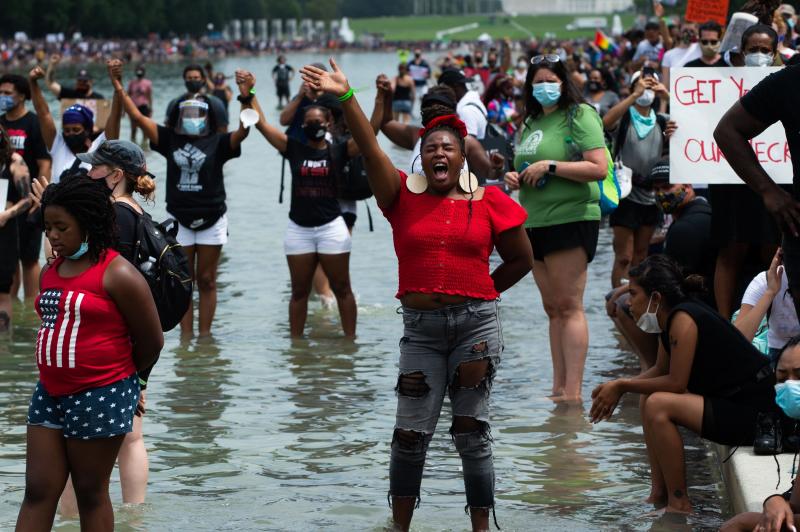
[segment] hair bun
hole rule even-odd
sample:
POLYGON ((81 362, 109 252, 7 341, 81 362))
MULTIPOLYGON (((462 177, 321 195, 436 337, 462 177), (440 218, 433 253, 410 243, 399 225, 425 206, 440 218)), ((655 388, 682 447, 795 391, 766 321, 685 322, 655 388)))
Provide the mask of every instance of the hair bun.
POLYGON ((150 200, 156 188, 156 183, 150 176, 146 175, 141 175, 136 180, 135 187, 135 191, 146 199, 150 200))
POLYGON ((706 291, 705 280, 703 276, 695 274, 693 274, 686 277, 681 284, 682 291, 688 296, 698 296, 704 294, 706 291))

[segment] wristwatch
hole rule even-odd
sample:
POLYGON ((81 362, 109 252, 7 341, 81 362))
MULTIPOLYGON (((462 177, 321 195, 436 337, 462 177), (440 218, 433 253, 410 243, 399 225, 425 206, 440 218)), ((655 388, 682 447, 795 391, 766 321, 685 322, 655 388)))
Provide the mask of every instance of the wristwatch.
POLYGON ((551 160, 549 163, 548 169, 548 173, 554 175, 556 174, 557 165, 556 161, 551 160))

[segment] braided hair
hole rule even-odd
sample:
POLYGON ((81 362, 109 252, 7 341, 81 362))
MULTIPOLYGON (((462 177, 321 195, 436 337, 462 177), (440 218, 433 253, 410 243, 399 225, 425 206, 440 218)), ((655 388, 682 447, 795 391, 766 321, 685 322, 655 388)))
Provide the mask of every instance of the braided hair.
POLYGON ((89 248, 87 254, 93 264, 97 263, 104 252, 108 249, 113 247, 117 244, 115 213, 112 202, 110 201, 108 187, 103 180, 96 181, 82 174, 64 175, 59 183, 49 185, 45 190, 41 200, 43 214, 49 206, 60 206, 76 219, 88 243, 89 248))

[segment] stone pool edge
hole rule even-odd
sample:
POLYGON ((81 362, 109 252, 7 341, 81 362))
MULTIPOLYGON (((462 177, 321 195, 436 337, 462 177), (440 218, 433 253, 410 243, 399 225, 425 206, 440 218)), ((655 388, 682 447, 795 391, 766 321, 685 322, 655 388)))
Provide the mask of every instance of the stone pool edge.
POLYGON ((754 455, 752 447, 739 447, 730 459, 724 462, 734 448, 717 444, 710 443, 716 457, 724 479, 726 492, 731 506, 735 514, 746 512, 761 512, 764 499, 772 494, 784 492, 791 487, 793 453, 782 453, 776 457, 780 465, 780 484, 776 489, 776 484, 778 480, 776 463, 774 457, 754 455))

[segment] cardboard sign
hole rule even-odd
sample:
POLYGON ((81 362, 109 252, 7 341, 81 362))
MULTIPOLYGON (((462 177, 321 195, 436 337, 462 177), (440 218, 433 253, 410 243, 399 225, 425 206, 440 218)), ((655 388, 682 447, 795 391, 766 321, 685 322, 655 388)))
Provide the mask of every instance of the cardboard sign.
MULTIPOLYGON (((744 184, 728 164, 713 137, 714 130, 724 114, 745 94, 766 76, 780 69, 778 67, 756 68, 741 67, 737 68, 674 68, 670 70, 670 117, 679 127, 670 140, 670 181, 676 183, 711 184, 744 184)), ((780 123, 776 123, 749 142, 758 160, 773 180, 778 183, 792 183, 793 171, 789 149, 784 130, 780 123)))
POLYGON ((104 129, 110 113, 112 100, 108 99, 60 99, 60 110, 62 117, 65 110, 70 106, 76 104, 80 104, 92 110, 94 114, 94 121, 95 129, 104 129))
POLYGON ((729 3, 729 0, 688 0, 685 19, 690 22, 703 23, 709 21, 714 21, 725 27, 727 23, 729 3))

